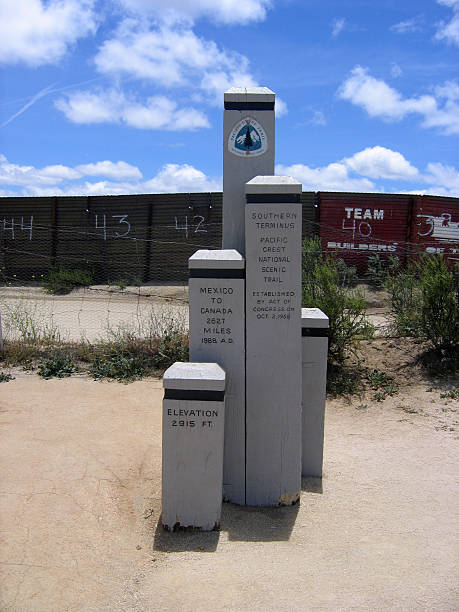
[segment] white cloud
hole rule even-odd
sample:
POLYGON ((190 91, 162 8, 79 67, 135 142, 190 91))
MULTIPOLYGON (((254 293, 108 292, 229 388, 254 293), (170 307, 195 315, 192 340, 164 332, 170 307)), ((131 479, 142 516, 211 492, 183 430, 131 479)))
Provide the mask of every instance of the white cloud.
POLYGON ((380 117, 386 120, 400 120, 410 114, 417 114, 423 117, 423 127, 438 127, 446 134, 459 134, 459 108, 458 83, 448 82, 434 90, 435 95, 422 95, 418 97, 404 98, 401 93, 389 86, 384 81, 370 76, 367 69, 357 65, 349 76, 338 90, 339 97, 363 108, 372 117, 380 117))
POLYGON ((221 23, 234 24, 246 24, 252 21, 259 21, 265 18, 267 9, 273 4, 270 0, 165 0, 119 0, 126 9, 143 16, 147 15, 169 23, 184 20, 192 21, 201 17, 206 17, 221 23))
POLYGON ((276 95, 275 104, 275 113, 277 118, 280 118, 288 114, 288 107, 286 103, 282 99, 277 96, 276 95))
POLYGON ((165 86, 178 86, 184 84, 189 76, 189 72, 200 72, 216 66, 226 65, 231 61, 218 48, 214 41, 206 41, 196 36, 192 30, 184 28, 174 30, 168 27, 152 30, 144 30, 137 21, 130 20, 122 23, 115 37, 105 42, 101 47, 95 59, 95 64, 99 72, 104 74, 121 75, 125 74, 140 79, 146 79, 165 86))
POLYGON ((419 16, 414 17, 414 18, 397 23, 390 27, 391 31, 402 34, 413 32, 418 32, 423 30, 422 22, 422 18, 423 17, 419 16))
POLYGON ((75 123, 81 123, 85 124, 118 121, 120 120, 120 115, 119 108, 123 105, 125 98, 120 92, 113 89, 102 93, 94 93, 86 91, 74 91, 55 101, 56 108, 64 113, 69 120, 75 123))
POLYGON ((95 58, 96 67, 99 72, 113 77, 127 76, 148 81, 163 87, 188 87, 195 91, 198 87, 213 102, 221 104, 224 91, 234 86, 256 86, 256 82, 249 72, 249 62, 246 57, 231 51, 221 50, 215 42, 198 37, 190 28, 179 25, 147 28, 138 21, 131 19, 122 22, 114 37, 103 44, 95 58))
POLYGON ((418 194, 427 193, 455 197, 459 197, 459 172, 456 168, 438 163, 428 163, 425 173, 420 173, 418 169, 411 165, 401 153, 378 146, 368 148, 338 162, 332 163, 323 167, 314 168, 300 163, 288 166, 282 165, 277 165, 275 170, 277 175, 290 175, 302 183, 305 190, 372 192, 386 192, 392 190, 387 185, 370 179, 381 179, 397 181, 396 191, 400 193, 414 193, 418 194), (400 189, 399 182, 410 184, 413 188, 405 189, 400 189))
POLYGON ((0 184, 11 189, 0 189, 0 196, 39 196, 116 195, 142 193, 160 193, 222 191, 222 178, 210 178, 201 171, 188 164, 166 164, 151 178, 141 182, 142 174, 138 168, 123 161, 113 162, 108 160, 87 164, 79 165, 74 168, 61 165, 52 165, 40 168, 9 163, 6 157, 0 153, 0 184), (93 182, 88 181, 78 182, 83 176, 106 176, 112 179, 93 182))
POLYGON ((48 2, 41 0, 3 0, 1 4, 0 25, 0 63, 13 63, 23 62, 31 66, 37 66, 56 62, 65 54, 69 46, 74 44, 78 39, 95 32, 97 28, 96 18, 93 8, 95 0, 52 0, 48 2))
POLYGON ((303 189, 314 191, 318 190, 331 191, 354 191, 369 192, 378 191, 374 183, 365 178, 353 178, 349 176, 348 169, 344 163, 332 163, 327 166, 318 168, 313 168, 303 164, 294 164, 289 166, 277 165, 275 169, 276 175, 284 175, 291 176, 303 184, 303 189))
POLYGON ((387 119, 400 119, 410 113, 416 112, 421 113, 428 113, 435 109, 436 105, 435 99, 431 96, 422 96, 418 98, 411 98, 403 99, 401 94, 384 82, 369 75, 367 69, 357 65, 351 72, 350 77, 343 83, 338 92, 340 97, 364 108, 370 116, 375 117, 380 116, 387 119))
POLYGON ((87 182, 68 185, 64 187, 44 187, 36 185, 28 186, 21 195, 36 197, 71 196, 86 196, 109 195, 123 195, 141 193, 136 184, 126 183, 117 183, 106 181, 100 181, 93 183, 87 182))
POLYGON ((434 91, 439 102, 442 101, 442 106, 435 109, 435 111, 425 116, 422 124, 426 127, 437 127, 447 134, 459 134, 459 83, 450 81, 441 86, 436 87, 434 91))
MULTIPOLYGON (((182 99, 186 97, 201 105, 205 103, 218 106, 222 104, 224 91, 235 86, 258 86, 257 82, 250 72, 248 59, 238 53, 222 49, 214 42, 198 37, 190 27, 182 24, 155 26, 132 18, 123 20, 112 38, 104 42, 94 60, 98 71, 116 81, 119 85, 107 91, 100 92, 96 90, 71 92, 57 101, 56 106, 72 121, 79 123, 110 122, 124 123, 142 129, 196 129, 209 126, 206 116, 194 108, 178 108, 169 92, 167 97, 159 95, 150 97, 146 102, 132 99, 121 91, 120 80, 125 77, 150 83, 156 88, 180 89, 182 99)), ((281 117, 287 113, 287 104, 278 97, 276 104, 277 117, 281 117)))
POLYGON ((442 195, 447 195, 455 197, 459 197, 459 172, 456 168, 438 163, 429 163, 426 168, 427 172, 424 176, 424 181, 433 186, 433 192, 442 195))
POLYGON ((452 8, 453 14, 449 22, 441 22, 436 33, 436 39, 444 39, 448 42, 454 44, 459 45, 459 0, 437 0, 438 3, 446 6, 452 8))
POLYGON ((342 32, 346 25, 346 19, 344 18, 335 18, 332 23, 332 37, 335 38, 342 32))
POLYGON ((375 179, 380 178, 396 180, 408 180, 416 178, 420 172, 413 166, 398 152, 379 146, 368 148, 355 154, 351 157, 343 159, 343 162, 348 168, 358 174, 375 179))
POLYGON ((123 123, 131 127, 142 129, 175 130, 191 130, 209 127, 209 123, 205 115, 193 108, 178 108, 175 102, 163 96, 154 96, 147 99, 145 103, 141 103, 127 97, 119 90, 112 89, 107 91, 96 92, 78 91, 67 94, 55 102, 56 107, 64 113, 69 120, 75 123, 91 124, 96 123, 123 123))
POLYGON ((95 176, 103 176, 117 180, 124 179, 142 179, 142 172, 136 167, 129 164, 123 161, 114 162, 107 160, 78 166, 76 168, 82 175, 95 176))
POLYGON ((48 178, 54 181, 72 180, 80 177, 81 175, 79 171, 75 169, 63 165, 57 164, 59 165, 53 165, 47 166, 38 171, 41 177, 48 178))
POLYGON ((221 190, 221 180, 210 179, 201 171, 188 164, 182 164, 182 165, 170 163, 165 165, 155 177, 144 183, 147 192, 160 193, 212 191, 216 191, 221 190))
POLYGON ((7 159, 4 155, 0 154, 0 184, 16 186, 27 186, 38 185, 38 186, 58 184, 65 180, 80 178, 81 174, 77 171, 66 166, 60 165, 53 165, 38 169, 32 166, 25 166, 9 163, 7 159))
MULTIPOLYGON (((62 165, 51 165, 40 168, 10 163, 5 156, 0 154, 0 196, 11 196, 118 195, 127 194, 222 191, 222 177, 209 177, 205 173, 189 164, 168 163, 161 167, 155 176, 142 180, 142 174, 139 168, 121 160, 116 162, 108 160, 78 165, 74 168, 62 165), (110 180, 80 180, 86 176, 106 176, 110 180)), ((375 146, 356 153, 352 156, 322 167, 313 168, 304 164, 276 165, 276 175, 291 175, 301 182, 305 190, 379 192, 392 190, 382 180, 398 181, 395 191, 406 193, 426 193, 459 197, 459 169, 439 163, 428 163, 424 173, 420 172, 399 153, 379 146, 375 146), (400 182, 406 182, 408 189, 400 189, 400 182)))

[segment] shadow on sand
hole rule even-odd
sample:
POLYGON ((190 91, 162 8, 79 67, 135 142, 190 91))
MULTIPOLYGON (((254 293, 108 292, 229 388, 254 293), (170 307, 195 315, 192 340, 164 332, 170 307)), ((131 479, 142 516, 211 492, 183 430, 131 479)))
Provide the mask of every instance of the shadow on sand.
POLYGON ((311 493, 322 494, 323 492, 322 482, 322 478, 314 477, 302 477, 301 486, 302 491, 311 493))
POLYGON ((228 540, 235 541, 258 542, 281 541, 289 540, 299 509, 299 505, 263 508, 259 507, 244 507, 229 503, 223 503, 222 510, 220 531, 205 532, 197 530, 182 530, 175 532, 166 531, 162 526, 160 517, 155 528, 154 543, 154 549, 166 552, 181 552, 185 551, 206 552, 212 552, 216 550, 221 532, 228 532, 228 540))

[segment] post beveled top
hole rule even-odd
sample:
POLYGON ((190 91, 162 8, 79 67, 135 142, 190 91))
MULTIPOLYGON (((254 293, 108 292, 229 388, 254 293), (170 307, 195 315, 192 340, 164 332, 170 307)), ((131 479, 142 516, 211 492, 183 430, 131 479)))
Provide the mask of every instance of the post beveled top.
POLYGON ((200 249, 193 254, 189 259, 189 269, 243 269, 245 266, 245 261, 241 254, 236 249, 220 249, 214 250, 200 249))
POLYGON ((329 319, 321 309, 317 308, 301 308, 301 321, 302 327, 315 328, 329 328, 329 319))
POLYGON ((225 391, 226 372, 216 363, 176 362, 165 371, 163 378, 163 388, 172 389, 201 390, 206 390, 225 391))
POLYGON ((267 87, 232 87, 224 93, 224 102, 237 102, 241 103, 248 102, 275 102, 275 93, 267 87))
POLYGON ((302 184, 289 176, 270 176, 256 176, 245 184, 245 194, 302 194, 302 184))

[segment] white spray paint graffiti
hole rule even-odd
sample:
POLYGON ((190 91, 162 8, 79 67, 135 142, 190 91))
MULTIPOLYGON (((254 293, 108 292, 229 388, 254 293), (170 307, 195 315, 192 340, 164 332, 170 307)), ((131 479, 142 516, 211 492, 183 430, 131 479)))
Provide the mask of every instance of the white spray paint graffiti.
POLYGON ((422 237, 430 236, 436 240, 443 242, 459 242, 459 222, 452 222, 452 213, 444 212, 439 216, 421 214, 417 215, 418 218, 425 219, 424 223, 427 225, 427 229, 421 232, 421 227, 422 221, 419 225, 418 235, 422 237))

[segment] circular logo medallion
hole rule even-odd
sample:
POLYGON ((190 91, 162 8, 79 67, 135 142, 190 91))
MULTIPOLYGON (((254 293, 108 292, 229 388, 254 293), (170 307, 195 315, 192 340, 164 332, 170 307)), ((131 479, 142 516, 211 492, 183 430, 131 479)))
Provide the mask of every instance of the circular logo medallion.
POLYGON ((266 152, 268 148, 266 133, 261 125, 254 118, 246 117, 234 126, 230 133, 228 141, 228 147, 229 151, 236 155, 243 157, 250 157, 258 156, 266 152))

